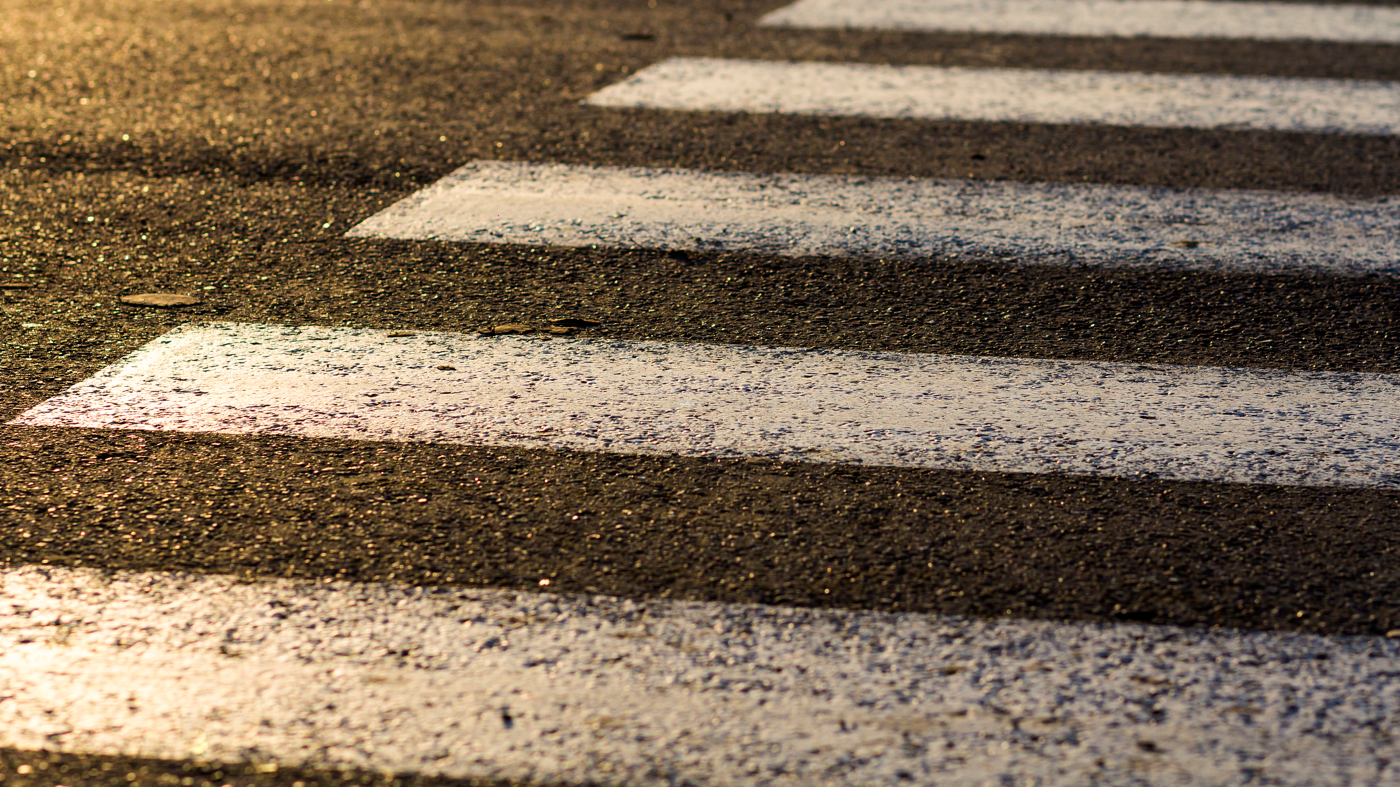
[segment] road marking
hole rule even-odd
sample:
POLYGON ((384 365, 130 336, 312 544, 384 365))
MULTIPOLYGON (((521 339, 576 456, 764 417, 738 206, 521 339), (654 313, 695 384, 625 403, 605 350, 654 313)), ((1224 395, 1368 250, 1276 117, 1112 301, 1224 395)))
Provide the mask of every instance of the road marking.
POLYGON ((1360 5, 1316 5, 1270 2, 1205 2, 1201 0, 861 0, 803 0, 762 17, 762 26, 963 32, 1063 36, 1313 40, 1355 43, 1400 43, 1400 9, 1360 5))
POLYGON ((1400 712, 1400 642, 1377 637, 1336 637, 1027 621, 983 621, 927 615, 814 610, 347 583, 240 580, 217 576, 27 568, 0 574, 5 601, 18 612, 0 619, 0 674, 6 691, 0 745, 94 753, 373 770, 558 783, 674 784, 810 784, 983 783, 988 779, 1064 782, 1240 783, 1265 768, 1280 783, 1381 783, 1398 749, 1385 731, 1400 712))
POLYGON ((766 457, 784 460, 1015 472, 1164 477, 1246 483, 1400 488, 1400 376, 1258 370, 600 340, 551 340, 424 332, 406 336, 375 330, 242 324, 194 324, 167 333, 126 359, 21 415, 17 425, 140 429, 541 447, 554 449, 707 457, 766 457))
POLYGON ((676 57, 641 70, 632 77, 588 96, 584 103, 598 107, 878 117, 886 118, 1313 132, 1392 136, 1400 132, 1400 83, 1374 81, 1011 69, 986 69, 827 63, 801 63, 676 57))
POLYGON ((774 254, 909 259, 963 254, 988 255, 1036 263, 1277 273, 1309 271, 1348 275, 1400 272, 1400 198, 1361 199, 1322 195, 1113 186, 723 172, 476 161, 355 226, 347 236, 565 246, 642 247, 774 254))

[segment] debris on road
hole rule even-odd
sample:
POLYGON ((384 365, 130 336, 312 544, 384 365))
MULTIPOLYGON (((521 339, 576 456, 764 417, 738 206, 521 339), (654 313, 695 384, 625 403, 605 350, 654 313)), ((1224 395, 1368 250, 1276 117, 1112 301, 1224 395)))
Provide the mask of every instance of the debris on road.
POLYGON ((505 335, 514 335, 531 333, 536 331, 535 327, 525 324, 504 324, 482 329, 480 332, 482 336, 505 335))
POLYGON ((197 305, 203 302, 200 298, 191 295, 172 293, 144 293, 134 295, 124 296, 120 298, 121 303, 136 306, 159 308, 173 308, 197 305))

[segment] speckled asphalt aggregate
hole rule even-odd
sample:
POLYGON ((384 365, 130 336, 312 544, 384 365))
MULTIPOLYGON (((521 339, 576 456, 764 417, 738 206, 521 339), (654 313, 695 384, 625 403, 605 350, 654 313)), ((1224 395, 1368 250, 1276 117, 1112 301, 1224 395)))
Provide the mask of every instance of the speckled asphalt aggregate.
MULTIPOLYGON (((1390 197, 1400 191, 1400 139, 1380 136, 609 109, 580 104, 588 95, 672 56, 906 65, 1091 70, 1398 81, 1395 46, 1320 42, 1115 39, 761 28, 755 22, 783 2, 459 3, 388 0, 270 5, 240 0, 81 0, 61 5, 16 0, 0 18, 0 420, 8 421, 172 329, 192 320, 462 333, 507 323, 587 320, 579 339, 681 342, 1350 373, 1399 374, 1400 283, 1386 276, 1041 266, 1033 257, 993 251, 908 260, 778 256, 738 251, 551 247, 344 237, 351 227, 476 159, 773 173, 940 178, 1390 197), (122 304, 120 297, 148 292, 197 294, 200 304, 171 310, 122 304)), ((151 571, 522 593, 526 605, 602 595, 642 603, 772 604, 777 615, 954 615, 974 627, 1139 625, 1246 631, 1242 636, 1319 636, 1385 650, 1400 622, 1400 501, 1394 491, 920 469, 283 437, 0 426, 0 557, 7 567, 151 571)), ((139 785, 502 784, 470 776, 289 764, 273 772, 250 760, 73 751, 0 748, 0 781, 25 787, 139 785)), ((1150 782, 1158 753, 1134 741, 1129 756, 1150 782)), ((1287 711, 1288 701, 1267 697, 1256 720, 1287 711)), ((1230 779, 1271 779, 1246 762, 1230 779)), ((1390 735, 1389 714, 1365 734, 1390 735)), ((1380 697, 1394 676, 1370 678, 1380 697)))

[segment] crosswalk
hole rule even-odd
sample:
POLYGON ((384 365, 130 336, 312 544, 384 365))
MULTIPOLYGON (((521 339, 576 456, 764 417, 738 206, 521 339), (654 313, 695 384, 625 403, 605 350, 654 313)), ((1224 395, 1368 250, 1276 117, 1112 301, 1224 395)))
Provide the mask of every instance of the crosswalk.
POLYGON ((465 337, 461 335, 232 324, 205 324, 169 333, 117 366, 27 412, 17 424, 455 443, 722 458, 741 457, 921 468, 1169 478, 1250 483, 1400 488, 1400 375, 1366 375, 1002 359, 642 342, 465 337))
POLYGON ((748 173, 477 161, 354 226, 349 237, 586 247, 591 246, 879 259, 926 259, 965 253, 1006 256, 1040 264, 1266 273, 1312 272, 1356 276, 1394 273, 1400 254, 1400 200, 1394 197, 1359 198, 1330 195, 1092 185, 748 173))
MULTIPOLYGON (((1382 614, 1367 634, 1340 636, 1056 620, 983 619, 885 608, 838 609, 562 593, 557 574, 522 578, 531 591, 27 566, 0 572, 0 594, 16 613, 0 622, 0 746, 253 764, 261 774, 289 766, 548 784, 1400 783, 1392 725, 1400 698, 1400 639, 1382 614)), ((10 426, 58 433, 157 432, 499 449, 969 474, 1003 474, 1019 485, 1064 478, 1190 484, 1189 498, 1213 487, 1304 488, 1383 495, 1400 488, 1400 376, 1342 369, 1328 372, 624 340, 588 336, 589 320, 457 331, 197 321, 164 333, 132 355, 18 415, 10 426)), ((1010 257, 1004 264, 1199 272, 1241 277, 1391 279, 1400 264, 1400 198, 1085 184, 990 182, 478 160, 354 225, 349 239, 761 255, 795 267, 812 258, 919 261, 965 254, 1010 257)), ((1400 84, 1374 81, 795 62, 684 56, 665 58, 582 99, 592 111, 723 112, 1400 137, 1400 84)), ((1047 36, 1146 36, 1400 44, 1400 13, 1385 7, 1155 0, 1009 0, 998 2, 804 0, 761 18, 767 28, 993 32, 1047 36)), ((738 516, 742 532, 710 547, 743 561, 779 535, 738 516)), ((605 546, 635 524, 576 510, 577 539, 605 546)), ((909 576, 945 559, 948 545, 889 553, 891 577, 909 576)), ((496 536, 525 552, 535 534, 508 519, 496 536)), ((829 594, 842 573, 837 563, 812 588, 829 594)), ((1144 521, 1141 537, 1167 551, 1167 540, 1144 521)))
POLYGON ((267 582, 249 585, 225 578, 24 569, 4 577, 6 596, 27 614, 0 629, 0 673, 12 695, 0 709, 0 743, 37 748, 56 733, 83 750, 124 750, 138 728, 146 755, 287 764, 305 758, 309 735, 331 760, 372 772, 483 776, 529 783, 711 783, 722 784, 1078 782, 1083 780, 1234 783, 1242 760, 1280 782, 1373 782, 1387 779, 1385 728, 1400 708, 1400 693, 1389 687, 1400 642, 1308 636, 972 619, 540 595, 343 583, 267 582))
POLYGON ((652 66, 627 80, 590 96, 587 101, 594 106, 944 120, 1339 133, 1393 136, 1400 133, 1400 83, 1198 75, 1176 75, 824 63, 795 63, 678 57, 652 66))
POLYGON ((836 0, 801 0, 762 17, 760 25, 802 28, 844 28, 913 31, 940 31, 1063 36, 1308 40, 1342 42, 1400 43, 1400 10, 1366 5, 1321 5, 1269 2, 1211 2, 1204 0, 876 0, 859 4, 836 0))

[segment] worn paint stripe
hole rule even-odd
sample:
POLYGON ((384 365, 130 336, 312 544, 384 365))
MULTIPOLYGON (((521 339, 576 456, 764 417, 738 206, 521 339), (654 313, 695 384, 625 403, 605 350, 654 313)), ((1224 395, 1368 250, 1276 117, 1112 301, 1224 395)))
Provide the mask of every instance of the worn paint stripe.
POLYGON ((1352 275, 1400 271, 1400 197, 1361 199, 1328 195, 1111 186, 727 172, 476 161, 353 227, 348 236, 544 245, 704 250, 775 254, 911 259, 960 254, 989 255, 1032 263, 1279 273, 1310 271, 1352 275))
POLYGON ((837 351, 653 342, 493 337, 428 332, 405 336, 377 330, 237 324, 196 324, 167 333, 122 362, 23 414, 14 424, 462 443, 664 455, 773 458, 784 460, 1016 472, 1165 477, 1233 482, 1400 488, 1400 376, 837 351))
POLYGON ((1394 136, 1400 132, 1400 83, 1373 81, 1015 69, 999 69, 682 58, 673 58, 643 69, 628 79, 590 95, 584 103, 600 107, 846 116, 916 119, 1312 132, 1394 136))
POLYGON ((762 26, 960 32, 1065 36, 1310 40, 1356 43, 1400 44, 1400 8, 1360 5, 1320 5, 1272 2, 1210 2, 1203 0, 861 0, 802 0, 762 17, 762 26))
POLYGON ((1391 783, 1398 747, 1388 731, 1400 711, 1400 642, 1377 637, 1338 637, 832 611, 366 584, 240 580, 218 576, 28 568, 0 574, 5 604, 15 611, 0 618, 0 745, 80 752, 527 780, 540 783, 697 784, 980 784, 992 781, 1249 784, 1262 771, 1280 783, 1391 783))

